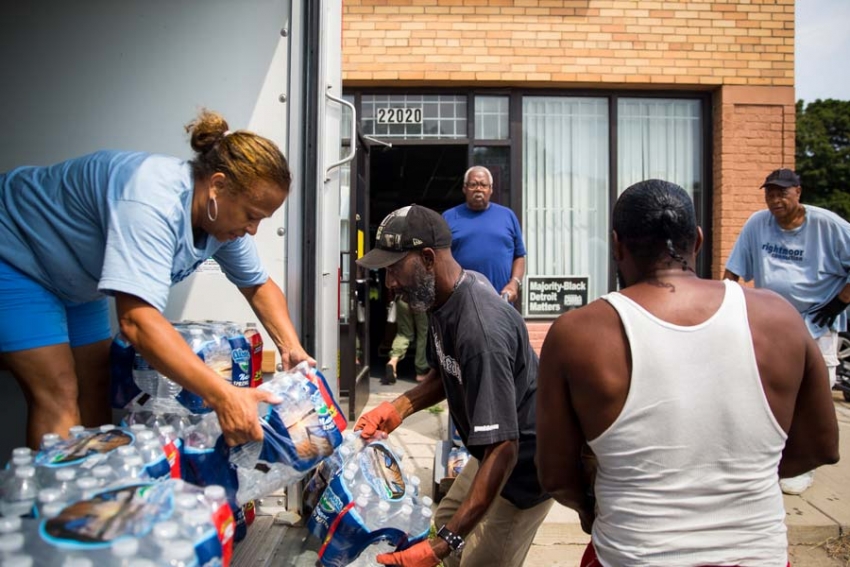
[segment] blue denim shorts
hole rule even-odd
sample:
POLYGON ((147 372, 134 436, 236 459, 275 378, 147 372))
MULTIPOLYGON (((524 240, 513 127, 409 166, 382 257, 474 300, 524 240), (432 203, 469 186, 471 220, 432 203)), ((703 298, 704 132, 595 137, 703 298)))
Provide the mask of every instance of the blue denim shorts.
POLYGON ((0 352, 11 352, 67 343, 72 347, 82 346, 110 338, 111 334, 108 310, 108 303, 106 298, 84 303, 73 303, 61 300, 32 279, 0 260, 0 352))

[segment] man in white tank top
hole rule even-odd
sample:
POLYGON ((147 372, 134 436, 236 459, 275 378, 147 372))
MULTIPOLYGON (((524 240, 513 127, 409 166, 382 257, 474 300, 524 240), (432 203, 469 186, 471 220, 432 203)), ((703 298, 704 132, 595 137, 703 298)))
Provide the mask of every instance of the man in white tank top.
POLYGON ((582 566, 786 566, 787 542, 779 477, 789 477, 838 460, 838 429, 822 356, 795 309, 779 295, 766 290, 745 289, 734 283, 699 279, 692 268, 702 240, 689 195, 675 184, 651 179, 627 188, 614 206, 612 247, 622 290, 561 316, 550 329, 541 352, 537 402, 537 462, 541 484, 557 501, 578 511, 585 531, 593 535, 582 566))

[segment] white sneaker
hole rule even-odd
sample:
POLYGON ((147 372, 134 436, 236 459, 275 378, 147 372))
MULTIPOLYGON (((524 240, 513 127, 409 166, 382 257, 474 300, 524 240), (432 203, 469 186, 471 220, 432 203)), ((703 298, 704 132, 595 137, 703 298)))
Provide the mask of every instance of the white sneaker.
POLYGON ((783 493, 791 495, 797 495, 801 494, 813 484, 814 476, 814 471, 811 471, 795 477, 780 479, 780 486, 783 493))

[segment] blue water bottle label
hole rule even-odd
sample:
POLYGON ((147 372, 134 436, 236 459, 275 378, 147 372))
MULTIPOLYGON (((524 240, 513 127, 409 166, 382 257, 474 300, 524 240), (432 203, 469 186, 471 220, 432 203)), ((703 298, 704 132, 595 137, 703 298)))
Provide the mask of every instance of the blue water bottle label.
POLYGON ((214 527, 210 527, 208 531, 204 533, 200 540, 195 542, 195 552, 199 567, 218 567, 222 565, 222 546, 214 527))
POLYGON ((252 374, 251 365, 251 346, 243 334, 228 338, 231 348, 231 381, 234 386, 243 387, 250 387, 252 374))

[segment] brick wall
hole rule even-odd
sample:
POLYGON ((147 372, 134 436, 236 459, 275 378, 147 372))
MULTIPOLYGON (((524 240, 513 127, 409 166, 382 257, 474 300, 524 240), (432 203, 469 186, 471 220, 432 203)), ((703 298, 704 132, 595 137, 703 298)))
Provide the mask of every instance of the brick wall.
MULTIPOLYGON (((748 215, 764 206, 760 185, 767 173, 778 167, 793 167, 795 119, 794 98, 794 0, 343 0, 343 79, 346 87, 495 86, 570 88, 584 87, 646 89, 675 88, 713 92, 712 154, 712 275, 717 278, 748 215)), ((529 321, 532 344, 538 352, 550 323, 529 321)))
POLYGON ((539 356, 543 342, 551 324, 551 322, 547 322, 527 321, 526 323, 528 328, 530 341, 535 351, 539 356))
POLYGON ((768 172, 780 167, 794 168, 795 122, 794 89, 790 87, 746 87, 724 86, 714 98, 713 174, 714 180, 712 273, 714 277, 721 277, 727 259, 744 223, 752 213, 765 207, 761 185, 768 172))
POLYGON ((347 87, 384 81, 437 84, 456 83, 592 84, 751 85, 793 85, 794 27, 794 0, 685 0, 663 1, 637 0, 343 0, 343 79, 347 87))

